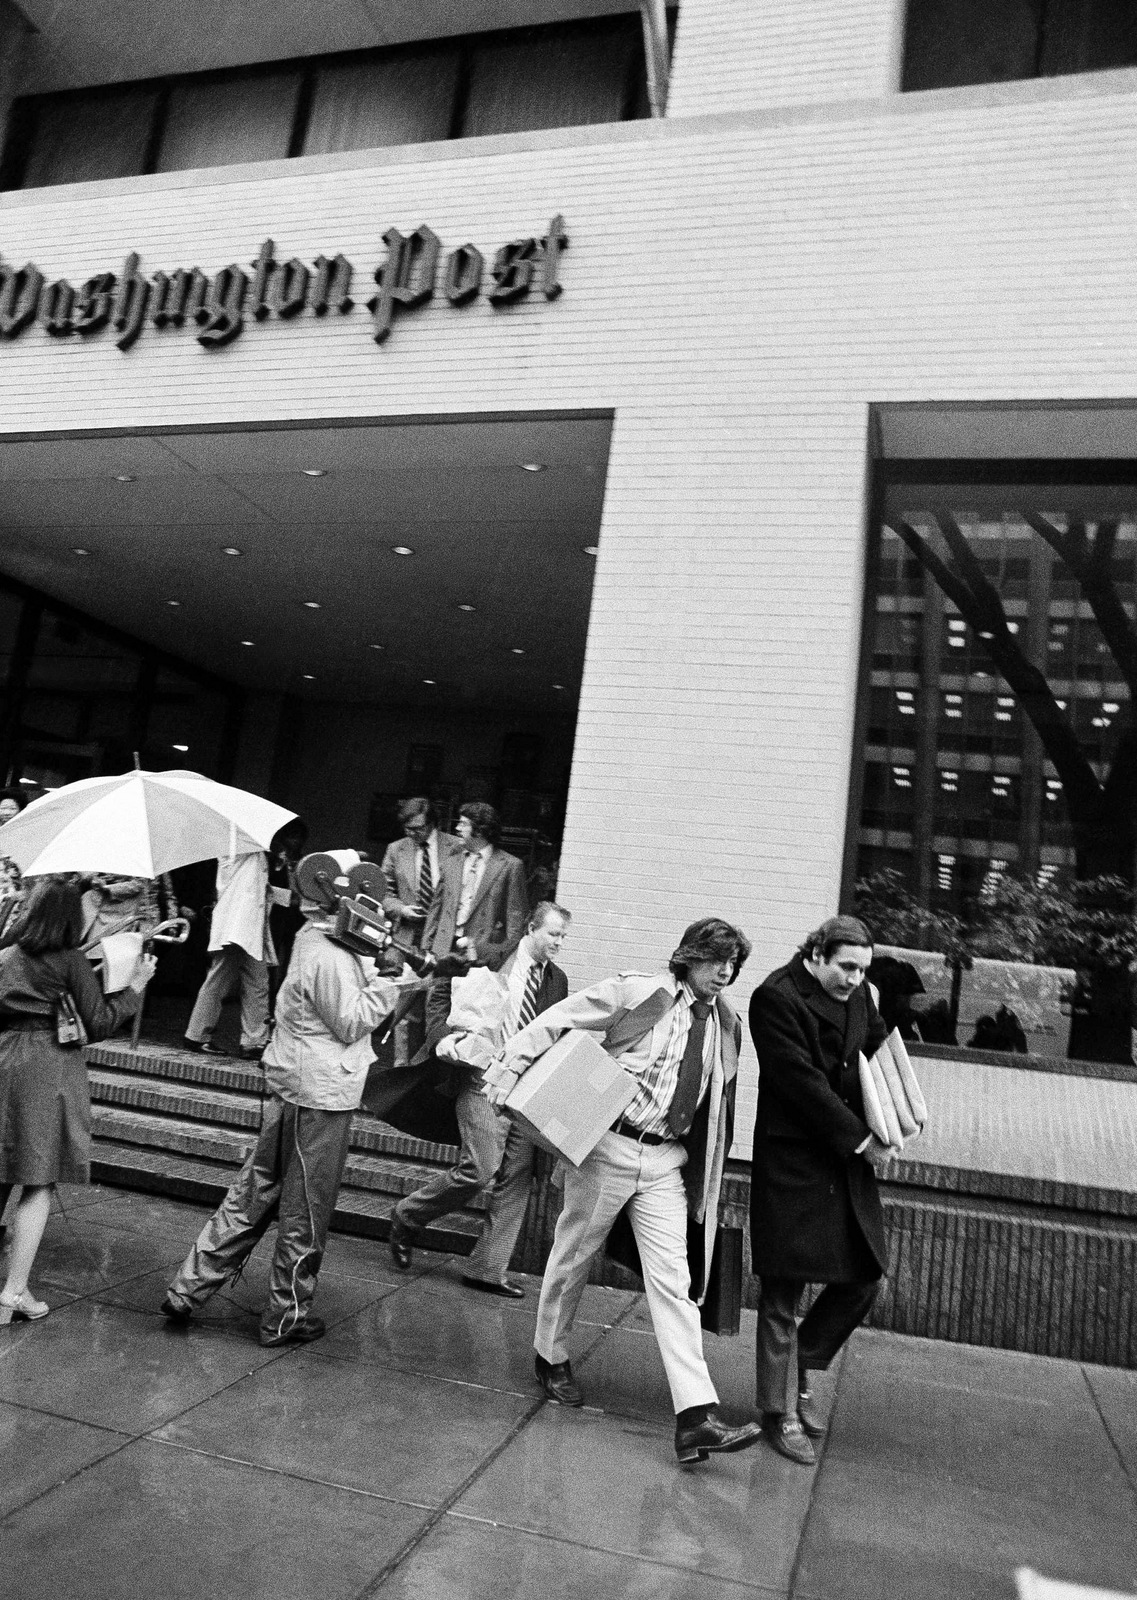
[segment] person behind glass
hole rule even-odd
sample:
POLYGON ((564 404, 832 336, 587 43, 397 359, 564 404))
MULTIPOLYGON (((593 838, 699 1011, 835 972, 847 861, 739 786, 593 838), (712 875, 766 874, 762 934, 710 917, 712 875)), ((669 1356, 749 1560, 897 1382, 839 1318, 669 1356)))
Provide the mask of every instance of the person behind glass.
POLYGON ((215 903, 211 919, 208 949, 214 959, 195 1000, 183 1042, 189 1050, 214 1056, 227 1053, 211 1042, 224 1002, 235 983, 239 985, 241 1012, 240 1056, 257 1060, 268 1042, 270 1027, 269 990, 269 966, 277 964, 269 928, 268 857, 262 850, 218 860, 215 903))
POLYGON ((174 1323, 184 1323, 229 1279, 236 1276, 273 1220, 278 1221, 268 1297, 260 1319, 260 1343, 268 1347, 313 1341, 324 1335, 324 1322, 311 1312, 328 1232, 347 1157, 353 1114, 359 1105, 373 1055, 370 1035, 393 1009, 408 984, 419 981, 407 972, 394 981, 378 973, 375 961, 335 941, 335 905, 301 901, 306 924, 296 937, 292 958, 277 999, 273 1032, 263 1058, 267 1095, 257 1142, 215 1214, 205 1225, 168 1288, 162 1311, 174 1323))
POLYGON ((438 1059, 455 1063, 461 1078, 455 1108, 462 1137, 458 1163, 399 1201, 392 1213, 389 1246, 397 1267, 409 1268, 416 1230, 470 1203, 488 1184, 493 1183, 479 1240, 463 1272, 463 1282, 476 1290, 521 1299, 525 1291, 506 1276, 524 1222, 536 1148, 504 1111, 491 1106, 484 1095, 482 1068, 507 1039, 568 994, 567 976, 554 962, 568 932, 570 912, 552 902, 543 902, 535 908, 519 947, 496 972, 497 984, 484 986, 475 1017, 458 981, 451 1013, 441 1035, 429 1036, 438 1059))
POLYGON ((21 1196, 10 1221, 8 1274, 0 1298, 0 1325, 15 1318, 33 1320, 47 1316, 50 1307, 31 1295, 27 1285, 49 1213, 52 1189, 57 1182, 87 1184, 90 1177, 90 1102, 86 1063, 79 1042, 65 1047, 58 1042, 55 1012, 59 1002, 67 995, 90 1040, 105 1039, 134 1014, 157 963, 153 956, 141 957, 128 989, 106 998, 79 946, 82 935, 82 911, 78 887, 50 878, 35 880, 21 909, 11 945, 0 954, 0 1212, 13 1186, 21 1186, 21 1196))
POLYGON ((295 938, 304 920, 299 908, 300 898, 295 879, 295 869, 304 851, 309 831, 306 823, 297 816, 279 830, 270 843, 268 871, 269 935, 276 958, 276 965, 270 969, 270 1002, 273 1006, 289 962, 295 938))
POLYGON ((750 1447, 762 1436, 758 1423, 730 1426, 717 1415, 718 1398, 703 1355, 699 1305, 705 1294, 713 1251, 724 1162, 730 1151, 741 1025, 722 991, 735 980, 752 947, 740 929, 718 918, 704 918, 688 926, 664 973, 622 975, 589 987, 548 1010, 506 1043, 499 1064, 487 1069, 487 1094, 492 1103, 502 1104, 521 1074, 568 1029, 579 1028, 606 1036, 615 1025, 621 1030, 622 1046, 613 1052, 620 1066, 636 1080, 636 1093, 625 1112, 578 1167, 564 1169, 564 1200, 542 1284, 534 1341, 536 1375, 549 1401, 579 1407, 584 1398, 573 1377, 566 1343, 592 1263, 621 1211, 626 1207, 639 1254, 650 1314, 676 1413, 675 1449, 681 1464, 750 1447))
MULTIPOLYGON (((528 914, 528 899, 523 862, 500 848, 501 826, 496 809, 483 801, 461 805, 456 830, 463 852, 450 854, 440 865, 441 882, 426 919, 422 943, 438 960, 456 953, 472 964, 498 970, 516 948, 524 931, 528 914)), ((444 1027, 449 1012, 451 979, 437 978, 427 996, 426 1023, 428 1033, 444 1027)))
POLYGON ((872 1307, 888 1258, 875 1171, 891 1154, 866 1125, 858 1071, 858 1054, 874 1055, 888 1033, 864 977, 874 955, 871 935, 861 920, 843 916, 829 919, 808 936, 789 963, 771 973, 750 997, 749 1022, 760 1068, 752 1167, 751 1230, 753 1269, 761 1279, 757 1324, 757 1399, 769 1441, 779 1453, 805 1466, 816 1461, 812 1440, 826 1431, 813 1406, 808 1373, 825 1369, 872 1307), (825 1285, 798 1328, 795 1311, 808 1283, 825 1285))
MULTIPOLYGON (((461 840, 438 829, 436 808, 427 797, 412 797, 399 803, 398 817, 405 836, 387 846, 381 865, 387 891, 382 899, 383 910, 392 923, 394 938, 421 946, 427 918, 440 886, 443 866, 453 855, 460 863, 465 853, 461 840)), ((424 1001, 420 998, 393 1030, 394 1067, 406 1067, 422 1045, 425 1035, 424 1001)))

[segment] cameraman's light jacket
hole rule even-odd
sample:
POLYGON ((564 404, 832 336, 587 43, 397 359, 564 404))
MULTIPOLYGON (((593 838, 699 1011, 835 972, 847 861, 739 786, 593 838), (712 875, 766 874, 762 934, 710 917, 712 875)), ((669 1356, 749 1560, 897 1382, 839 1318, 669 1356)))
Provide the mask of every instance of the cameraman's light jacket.
POLYGON ((320 917, 309 920, 297 935, 288 971, 276 1001, 274 1030, 263 1057, 267 1087, 281 1099, 312 1109, 348 1111, 358 1108, 370 1065, 375 1056, 370 1034, 393 1011, 402 992, 418 981, 411 975, 394 979, 379 976, 372 959, 356 954, 327 937, 333 919, 320 917))

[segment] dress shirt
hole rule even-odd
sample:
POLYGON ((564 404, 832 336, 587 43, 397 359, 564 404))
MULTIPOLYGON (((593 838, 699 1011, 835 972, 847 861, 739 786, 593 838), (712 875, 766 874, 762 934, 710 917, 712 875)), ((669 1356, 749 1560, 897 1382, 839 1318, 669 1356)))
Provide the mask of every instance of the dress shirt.
POLYGON ((478 851, 466 853, 463 865, 463 885, 456 916, 456 925, 459 929, 463 928, 468 918, 482 878, 492 847, 488 844, 478 851))
MULTIPOLYGON (((683 980, 679 985, 669 1034, 663 1051, 639 1074, 635 1096, 624 1113, 624 1119, 642 1132, 673 1138, 668 1119, 668 1111, 674 1095, 692 1019, 692 1006, 697 997, 683 980)), ((717 1009, 712 1002, 704 1036, 702 1073, 697 1106, 705 1096, 719 1045, 717 1009)))

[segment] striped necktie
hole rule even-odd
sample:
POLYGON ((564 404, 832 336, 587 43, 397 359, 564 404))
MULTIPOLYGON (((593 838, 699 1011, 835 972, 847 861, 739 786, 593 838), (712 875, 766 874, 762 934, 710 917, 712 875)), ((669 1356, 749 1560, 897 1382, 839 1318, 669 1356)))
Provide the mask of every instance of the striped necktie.
POLYGON ((432 904, 434 892, 434 881, 429 846, 425 844, 421 847, 422 853, 418 877, 417 898, 419 909, 424 912, 428 912, 432 904))
POLYGON ((537 1000, 543 977, 544 965, 533 963, 530 968, 518 1016, 517 1032, 533 1021, 537 1014, 537 1000))
POLYGON ((703 1071, 703 1049, 706 1025, 711 1009, 710 1003, 695 1000, 691 1007, 691 1022, 673 1096, 667 1113, 670 1129, 679 1138, 690 1130, 698 1103, 703 1071))

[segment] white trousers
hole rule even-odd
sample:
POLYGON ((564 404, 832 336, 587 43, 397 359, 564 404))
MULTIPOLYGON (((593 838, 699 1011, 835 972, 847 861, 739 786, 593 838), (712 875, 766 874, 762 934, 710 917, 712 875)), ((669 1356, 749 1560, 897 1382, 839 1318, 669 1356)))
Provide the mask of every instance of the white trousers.
POLYGON ((209 971, 199 991, 186 1030, 186 1037, 197 1043, 209 1042, 220 1018, 223 1003, 236 983, 240 983, 241 1023, 241 1048, 246 1049, 262 1049, 269 1040, 269 970, 266 962, 253 957, 240 946, 229 944, 213 954, 209 971))
POLYGON ((715 1404, 718 1398, 704 1360, 699 1310, 689 1297, 690 1278, 686 1250, 687 1201, 681 1174, 687 1153, 680 1144, 648 1145, 609 1131, 577 1170, 566 1166, 564 1200, 542 1284, 535 1337, 536 1353, 553 1365, 569 1359, 566 1344, 593 1259, 619 1213, 627 1206, 641 1259, 648 1306, 676 1412, 698 1405, 715 1404))

